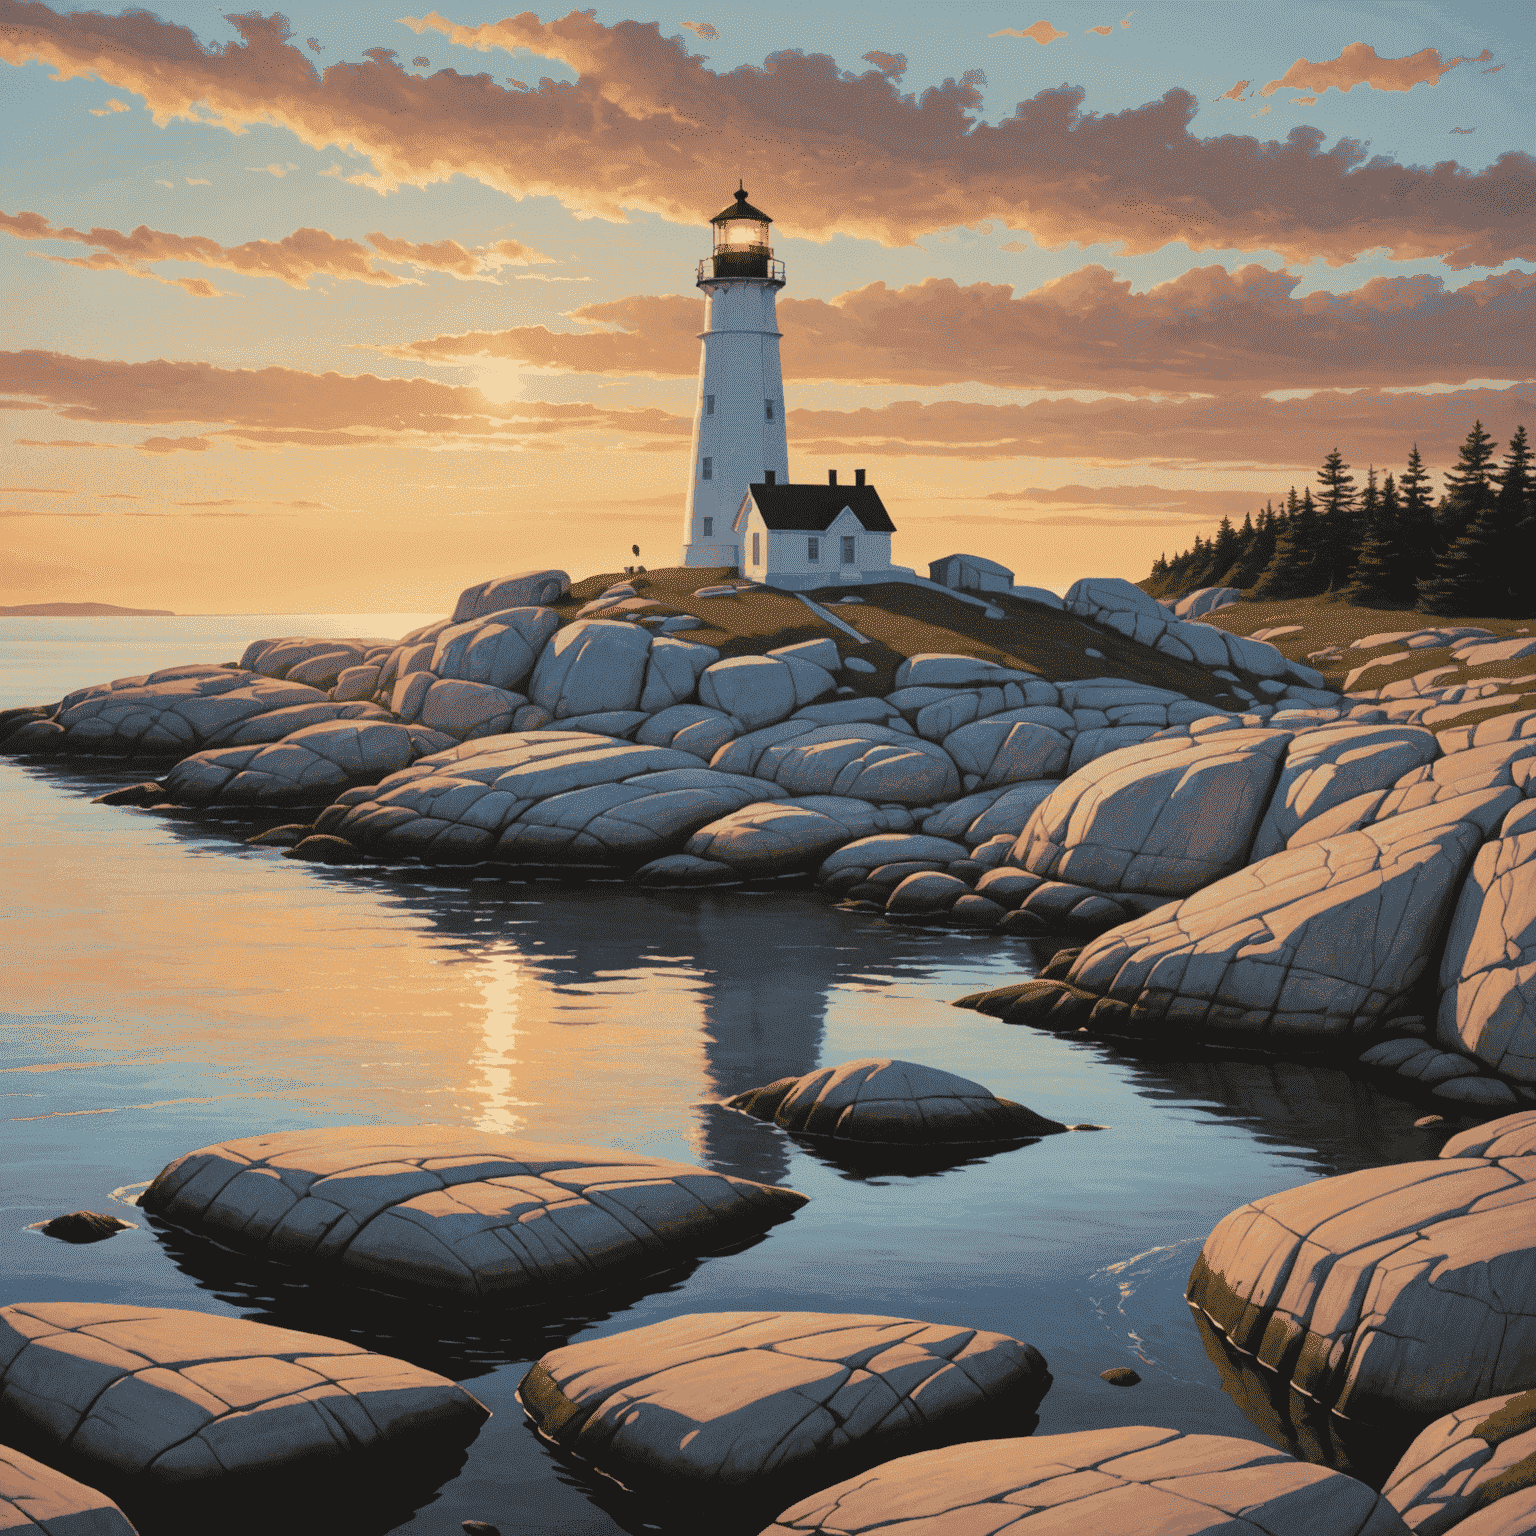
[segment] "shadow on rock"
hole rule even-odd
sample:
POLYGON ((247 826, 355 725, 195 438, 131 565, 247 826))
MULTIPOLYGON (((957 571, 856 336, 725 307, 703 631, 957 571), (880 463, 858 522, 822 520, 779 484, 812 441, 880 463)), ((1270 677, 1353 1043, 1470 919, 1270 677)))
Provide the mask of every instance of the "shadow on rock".
POLYGON ((603 1287, 600 1292, 514 1307, 476 1311, 432 1305, 417 1298, 406 1305, 398 1297, 316 1277, 274 1261, 238 1253, 150 1216, 147 1221, 175 1266, 199 1286, 240 1311, 247 1319, 344 1340, 408 1361, 461 1383, 485 1375, 508 1363, 529 1362, 653 1296, 679 1291, 708 1257, 745 1252, 767 1237, 758 1233, 698 1256, 603 1287))
POLYGON ((1233 1347, 1199 1307, 1190 1306, 1207 1354, 1219 1372, 1222 1388, 1244 1415, 1277 1447, 1305 1461, 1339 1470, 1379 1490, 1414 1437, 1431 1421, 1433 1415, 1402 1415, 1390 1426, 1364 1425, 1331 1411, 1244 1352, 1233 1347))

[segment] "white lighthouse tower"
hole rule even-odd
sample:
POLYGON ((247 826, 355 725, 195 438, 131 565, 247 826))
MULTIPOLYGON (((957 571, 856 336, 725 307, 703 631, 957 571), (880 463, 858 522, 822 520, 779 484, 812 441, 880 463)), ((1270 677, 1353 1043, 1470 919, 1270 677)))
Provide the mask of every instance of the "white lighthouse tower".
POLYGON ((769 240, 770 217, 749 203, 745 189, 739 189, 732 204, 713 219, 714 254, 699 264, 697 285, 707 295, 682 550, 684 567, 739 566, 739 549, 731 526, 750 484, 788 481, 787 449, 775 295, 785 282, 783 263, 774 259, 769 240))

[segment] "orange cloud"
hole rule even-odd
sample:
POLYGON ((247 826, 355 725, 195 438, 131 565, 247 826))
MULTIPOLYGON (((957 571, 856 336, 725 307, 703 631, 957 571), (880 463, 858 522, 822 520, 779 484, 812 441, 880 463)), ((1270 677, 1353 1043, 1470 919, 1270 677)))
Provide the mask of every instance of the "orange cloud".
POLYGON ((1494 436, 1505 440, 1519 423, 1536 419, 1536 402, 1522 386, 1504 390, 1461 390, 1428 395, 1325 391, 1285 402, 1256 397, 1170 401, 1103 399, 1084 403, 1068 399, 996 406, 951 401, 925 405, 912 401, 850 412, 795 410, 788 412, 791 447, 796 454, 832 457, 857 455, 982 460, 1040 457, 1192 467, 1203 464, 1313 466, 1336 444, 1347 444, 1351 463, 1401 464, 1416 440, 1430 468, 1451 462, 1472 421, 1478 418, 1494 436))
POLYGON ((139 226, 129 234, 99 226, 87 232, 52 225, 41 215, 27 210, 13 216, 0 211, 0 231, 28 240, 58 240, 102 247, 89 258, 47 258, 91 270, 120 270, 174 284, 199 297, 221 296, 219 291, 201 279, 167 279, 149 270, 151 264, 164 261, 188 262, 254 276, 274 278, 301 289, 315 276, 395 287, 409 280, 375 266, 377 260, 448 273, 464 279, 485 277, 508 265, 546 263, 552 260, 513 240, 503 240, 484 247, 466 248, 451 240, 422 245, 374 232, 367 237, 378 255, 355 241, 305 227, 278 241, 259 240, 228 248, 207 237, 177 235, 139 226))
POLYGON ((693 33, 700 39, 706 41, 712 41, 718 39, 720 35, 719 30, 710 22, 693 22, 685 21, 680 23, 683 28, 693 33))
POLYGON ((135 9, 113 16, 4 1, 15 20, 0 24, 0 58, 47 63, 61 79, 94 77, 142 96, 159 124, 182 117, 240 132, 252 123, 281 126, 315 149, 345 141, 372 160, 375 187, 424 186, 462 174, 515 197, 552 196, 579 213, 619 220, 639 208, 678 222, 701 223, 720 205, 720 165, 760 165, 753 193, 785 234, 826 238, 839 231, 899 246, 936 230, 997 218, 1048 246, 1112 240, 1134 255, 1181 240, 1195 249, 1278 250, 1286 260, 1344 262, 1379 247, 1401 260, 1441 257, 1456 267, 1536 258, 1536 233, 1526 212, 1536 191, 1536 158, 1511 150, 1483 170, 1406 167, 1345 140, 1324 151, 1321 130, 1298 126, 1281 144, 1233 134, 1204 140, 1190 133, 1198 102, 1184 90, 1115 114, 1083 113, 1081 87, 1044 90, 997 123, 981 122, 980 76, 973 73, 913 95, 880 70, 849 76, 830 57, 789 50, 721 74, 653 24, 602 25, 590 11, 542 24, 532 12, 471 28, 432 15, 407 24, 481 51, 526 51, 566 63, 579 78, 519 92, 447 69, 422 78, 380 52, 318 72, 279 17, 236 16, 241 42, 205 49, 191 31, 135 9))
POLYGON ((1006 37, 1030 38, 1044 46, 1069 34, 1056 30, 1048 21, 1040 20, 1027 29, 1006 29, 988 34, 989 38, 1006 37))
POLYGON ((1436 49, 1427 48, 1413 55, 1392 59, 1379 58, 1372 46, 1358 41, 1345 47, 1337 59, 1319 62, 1299 58, 1282 78, 1270 81, 1261 90, 1267 96, 1287 87, 1317 92, 1333 88, 1348 93, 1355 85, 1364 84, 1375 90, 1405 92, 1420 84, 1436 85, 1446 72, 1466 62, 1485 62, 1494 56, 1487 48, 1477 58, 1459 57, 1445 61, 1436 49))
POLYGON ((1252 80, 1239 80, 1232 88, 1218 96, 1215 100, 1240 100, 1248 87, 1252 84, 1252 80))
POLYGON ((127 104, 117 99, 109 99, 104 108, 90 109, 91 115, 100 116, 108 116, 130 110, 127 104))
MULTIPOLYGON (((0 388, 49 408, 67 421, 142 426, 189 424, 203 428, 194 437, 153 437, 136 446, 152 453, 204 450, 212 438, 255 446, 349 446, 396 441, 512 447, 560 434, 602 432, 685 441, 692 425, 687 418, 654 409, 613 409, 580 403, 491 402, 477 389, 417 379, 383 379, 373 375, 312 374, 290 369, 230 370, 199 362, 164 361, 133 363, 80 358, 53 352, 0 352, 0 388)), ((26 441, 26 446, 114 446, 102 444, 26 441)))
POLYGON ((1108 36, 1113 34, 1114 28, 1112 24, 1108 26, 1097 26, 1086 29, 1085 34, 1096 34, 1102 36, 1108 36))
MULTIPOLYGON (((825 300, 785 299, 779 304, 784 372, 790 379, 912 385, 980 382, 1010 388, 1065 388, 1137 393, 1254 393, 1282 388, 1374 386, 1387 379, 1400 386, 1531 375, 1530 335, 1536 327, 1536 274, 1499 274, 1448 292, 1439 277, 1374 278, 1353 291, 1293 296, 1299 277, 1254 265, 1230 272, 1222 266, 1194 269, 1139 294, 1103 266, 1092 264, 1024 295, 1007 285, 934 279, 895 290, 880 282, 825 300)), ((420 363, 495 357, 578 373, 688 378, 698 369, 699 300, 675 296, 641 296, 580 306, 569 317, 592 330, 561 333, 540 326, 443 336, 375 350, 420 363)))

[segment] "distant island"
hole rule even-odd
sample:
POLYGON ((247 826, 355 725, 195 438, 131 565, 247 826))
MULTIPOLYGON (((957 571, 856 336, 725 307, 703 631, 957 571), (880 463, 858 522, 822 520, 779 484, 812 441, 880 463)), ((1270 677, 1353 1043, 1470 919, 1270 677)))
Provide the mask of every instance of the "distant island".
POLYGON ((173 610, 130 608, 103 603, 87 602, 83 603, 43 603, 12 606, 0 606, 0 616, 9 617, 35 616, 60 617, 166 616, 174 616, 173 610))

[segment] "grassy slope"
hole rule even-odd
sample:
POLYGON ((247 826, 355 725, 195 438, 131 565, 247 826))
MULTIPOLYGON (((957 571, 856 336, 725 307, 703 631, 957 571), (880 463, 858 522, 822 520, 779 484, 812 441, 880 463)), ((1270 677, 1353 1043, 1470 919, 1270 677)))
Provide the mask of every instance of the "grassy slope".
MULTIPOLYGON (((1376 635, 1407 632, 1433 627, 1479 626, 1502 638, 1536 631, 1536 612, 1529 618, 1436 617, 1419 611, 1360 608, 1325 596, 1277 603, 1243 601, 1217 610, 1202 621, 1241 635, 1281 625, 1300 625, 1299 632, 1270 640, 1287 657, 1318 667, 1331 687, 1343 689, 1347 675, 1363 663, 1401 653, 1405 648, 1396 642, 1354 650, 1353 642, 1376 635), (1342 648, 1342 659, 1308 661, 1309 654, 1335 646, 1342 648)), ((1409 654, 1406 659, 1374 668, 1356 683, 1356 689, 1374 688, 1432 671, 1438 672, 1435 687, 1496 679, 1505 685, 1498 700, 1481 709, 1456 718, 1455 725, 1477 725, 1481 720, 1512 711, 1536 708, 1536 657, 1469 668, 1453 662, 1447 649, 1431 649, 1409 654)))
MULTIPOLYGON (((846 592, 864 599, 862 604, 834 608, 838 617, 869 638, 862 646, 818 618, 791 594, 767 588, 750 589, 733 598, 700 599, 691 595, 698 588, 732 580, 733 570, 672 568, 652 571, 633 579, 639 594, 663 602, 667 610, 699 616, 704 626, 678 637, 713 646, 727 656, 755 654, 803 640, 832 638, 842 656, 858 655, 876 665, 874 674, 844 673, 839 677, 864 697, 890 693, 900 661, 917 653, 959 653, 995 661, 1057 681, 1109 676, 1169 689, 1220 707, 1237 708, 1241 704, 1210 671, 1138 644, 1109 629, 1041 605, 1010 597, 988 596, 1008 617, 990 621, 979 607, 906 583, 875 584, 810 593, 814 600, 831 602, 846 592)), ((616 573, 592 576, 574 585, 569 599, 557 606, 563 624, 572 620, 578 609, 624 576, 616 573)), ((1249 692, 1257 692, 1254 679, 1248 679, 1249 692)))

